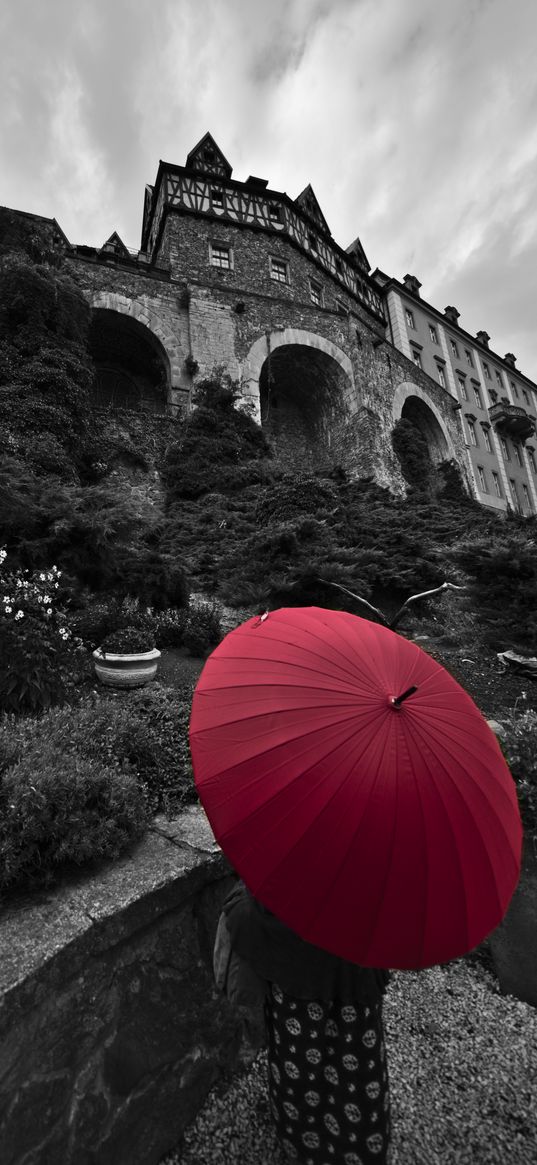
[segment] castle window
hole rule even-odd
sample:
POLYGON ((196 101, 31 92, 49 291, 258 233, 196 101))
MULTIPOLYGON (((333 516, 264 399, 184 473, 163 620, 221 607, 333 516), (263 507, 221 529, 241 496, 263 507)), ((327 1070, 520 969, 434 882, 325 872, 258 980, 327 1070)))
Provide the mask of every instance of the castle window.
POLYGON ((530 403, 528 392, 524 389, 523 388, 522 392, 524 400, 527 406, 529 407, 530 403))
POLYGON ((527 451, 531 466, 534 473, 537 473, 537 463, 535 457, 534 451, 529 449, 527 451))
POLYGON ((471 351, 467 349, 465 349, 465 355, 468 365, 473 367, 473 360, 471 351))
POLYGON ((488 365, 484 360, 482 363, 485 377, 490 380, 491 376, 490 369, 488 365))
POLYGON ((437 365, 438 377, 438 381, 442 387, 446 387, 446 378, 444 369, 442 365, 437 365))
POLYGON ((308 232, 308 239, 311 250, 316 254, 318 250, 318 242, 316 236, 312 232, 308 232))
POLYGON ((412 349, 412 358, 415 364, 420 368, 422 368, 422 364, 421 357, 419 351, 412 349))
POLYGON ((312 303, 318 306, 322 306, 322 286, 318 283, 312 280, 310 282, 310 296, 312 303))
POLYGON ((218 188, 211 188, 211 205, 213 209, 224 209, 224 194, 222 190, 218 188))
POLYGON ((519 394, 518 389, 513 381, 510 381, 510 386, 515 398, 519 398, 519 394))
POLYGON ((474 387, 474 396, 476 405, 480 408, 482 408, 482 402, 479 388, 475 386, 474 387))
POLYGON ((429 324, 429 332, 431 341, 436 344, 438 343, 438 338, 437 331, 435 326, 429 324))
POLYGON ((500 436, 500 444, 504 460, 510 460, 510 455, 506 440, 500 436))
POLYGON ((415 325, 413 313, 410 309, 406 309, 405 314, 407 326, 413 329, 415 328, 415 325))
POLYGON ((289 275, 287 262, 276 258, 270 257, 270 272, 271 278, 277 282, 286 284, 289 283, 289 275))
POLYGON ((269 220, 273 222, 281 222, 281 216, 280 207, 275 204, 270 203, 268 208, 269 220))
POLYGON ((492 448, 489 431, 484 428, 483 431, 484 442, 486 450, 490 453, 492 453, 492 448))
POLYGON ((453 356, 457 358, 459 357, 459 353, 457 344, 452 338, 450 341, 452 353, 453 356))
POLYGON ((522 487, 524 498, 525 508, 530 511, 532 510, 528 489, 526 485, 522 483, 522 487))
POLYGON ((462 396, 464 400, 468 400, 468 395, 465 380, 463 376, 458 376, 458 382, 460 391, 462 396))
POLYGON ((497 382, 500 388, 503 390, 503 386, 501 374, 498 370, 495 370, 495 374, 497 382))
POLYGON ((496 495, 500 497, 502 496, 500 483, 498 474, 494 471, 492 471, 492 476, 496 495))
POLYGON ((518 465, 522 467, 523 465, 522 455, 520 446, 515 442, 513 442, 515 457, 517 461, 518 465))
POLYGON ((483 492, 488 493, 488 489, 485 472, 483 466, 477 466, 478 475, 481 488, 483 492))
POLYGON ((342 263, 340 259, 336 257, 335 260, 335 267, 338 274, 341 275, 343 270, 343 268, 342 263))
POLYGON ((477 434, 475 426, 475 421, 466 419, 467 421, 470 437, 470 443, 474 446, 478 446, 478 441, 477 434))
POLYGON ((210 243, 210 257, 211 265, 220 269, 231 270, 233 266, 233 258, 231 248, 218 244, 210 243))

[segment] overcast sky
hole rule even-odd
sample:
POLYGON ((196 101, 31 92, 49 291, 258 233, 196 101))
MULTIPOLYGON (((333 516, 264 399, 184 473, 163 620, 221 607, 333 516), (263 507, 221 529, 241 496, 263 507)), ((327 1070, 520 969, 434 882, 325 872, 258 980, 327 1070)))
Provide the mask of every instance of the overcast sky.
POLYGON ((71 242, 101 245, 114 229, 131 248, 139 246, 144 185, 154 181, 159 159, 184 165, 188 151, 209 129, 241 181, 253 173, 294 197, 311 181, 336 242, 345 247, 359 235, 371 265, 399 278, 408 272, 422 280, 422 296, 441 310, 454 303, 464 329, 489 331, 495 352, 514 351, 519 369, 537 381, 537 0, 87 0, 4 0, 0 8, 0 203, 56 218, 71 242))

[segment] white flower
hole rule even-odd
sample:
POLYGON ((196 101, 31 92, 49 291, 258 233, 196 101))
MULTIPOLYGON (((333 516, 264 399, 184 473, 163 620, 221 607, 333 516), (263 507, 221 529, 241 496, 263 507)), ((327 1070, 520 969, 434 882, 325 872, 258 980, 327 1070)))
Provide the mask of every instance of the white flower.
POLYGON ((39 577, 40 581, 45 581, 45 575, 44 573, 40 573, 39 577))
POLYGON ((52 608, 47 608, 46 612, 44 613, 48 616, 51 616, 53 612, 52 613, 52 608))
POLYGON ((49 603, 52 601, 50 596, 46 595, 44 597, 43 595, 43 600, 45 603, 49 603))
POLYGON ((10 606, 6 606, 5 609, 6 614, 11 614, 12 612, 12 607, 10 606))
POLYGON ((15 620, 18 620, 23 618, 24 617, 24 613, 22 610, 18 610, 17 614, 15 616, 15 620))
POLYGON ((11 601, 9 596, 3 596, 3 601, 4 603, 8 603, 11 601))

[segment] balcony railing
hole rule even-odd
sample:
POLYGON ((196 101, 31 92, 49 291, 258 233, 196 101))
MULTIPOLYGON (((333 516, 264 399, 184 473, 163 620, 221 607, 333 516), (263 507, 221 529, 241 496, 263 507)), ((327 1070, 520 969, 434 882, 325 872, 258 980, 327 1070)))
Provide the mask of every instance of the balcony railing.
POLYGON ((495 404, 488 410, 490 420, 499 432, 504 433, 520 441, 528 440, 535 432, 534 424, 526 412, 524 408, 508 403, 499 402, 495 404))

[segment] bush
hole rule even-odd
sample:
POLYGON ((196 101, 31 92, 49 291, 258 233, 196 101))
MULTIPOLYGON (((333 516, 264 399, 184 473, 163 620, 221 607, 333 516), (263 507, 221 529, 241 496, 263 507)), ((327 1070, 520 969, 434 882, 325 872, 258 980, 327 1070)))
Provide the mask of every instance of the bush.
POLYGON ((178 500, 195 499, 213 491, 233 492, 244 488, 253 483, 264 481, 270 473, 269 467, 262 463, 271 457, 269 446, 261 429, 243 409, 235 406, 240 399, 238 384, 217 368, 213 375, 198 384, 195 399, 196 409, 186 420, 179 440, 168 447, 162 469, 163 480, 166 487, 168 504, 178 500))
POLYGON ((537 650, 537 614, 535 608, 535 596, 537 592, 537 546, 531 536, 532 527, 516 529, 516 524, 513 529, 508 528, 494 539, 478 537, 454 547, 453 559, 469 576, 468 590, 485 643, 497 650, 504 650, 509 647, 529 652, 537 650))
POLYGON ((502 717, 502 724, 504 731, 500 743, 510 769, 517 786, 522 822, 528 835, 537 841, 537 712, 528 710, 520 716, 502 717))
POLYGON ((94 761, 76 755, 64 756, 43 736, 38 750, 32 750, 0 776, 0 890, 52 884, 61 867, 99 862, 108 858, 117 858, 131 842, 141 837, 147 826, 149 815, 144 792, 134 777, 115 768, 96 765, 94 761))
POLYGON ((211 603, 197 599, 190 605, 187 624, 183 637, 183 642, 189 651, 191 655, 202 657, 222 640, 223 635, 218 605, 215 603, 211 603))
POLYGON ((192 690, 173 691, 154 681, 149 687, 127 692, 95 693, 82 699, 75 708, 55 708, 39 718, 19 720, 6 716, 0 720, 0 769, 40 755, 44 749, 53 763, 55 756, 61 763, 82 758, 99 769, 111 770, 134 777, 143 789, 148 811, 154 813, 161 811, 172 814, 185 805, 198 801, 192 774, 188 735, 192 690))
POLYGON ((137 599, 126 598, 121 601, 114 597, 109 599, 86 596, 85 609, 68 614, 68 623, 73 633, 80 638, 86 647, 92 651, 103 644, 104 639, 112 632, 130 626, 142 630, 152 637, 156 648, 181 646, 188 617, 188 608, 169 608, 163 611, 157 611, 150 607, 143 607, 137 599))
POLYGON ((132 626, 128 626, 119 630, 114 631, 108 635, 100 646, 103 653, 118 654, 131 654, 146 653, 152 651, 155 646, 154 636, 146 631, 132 626))

